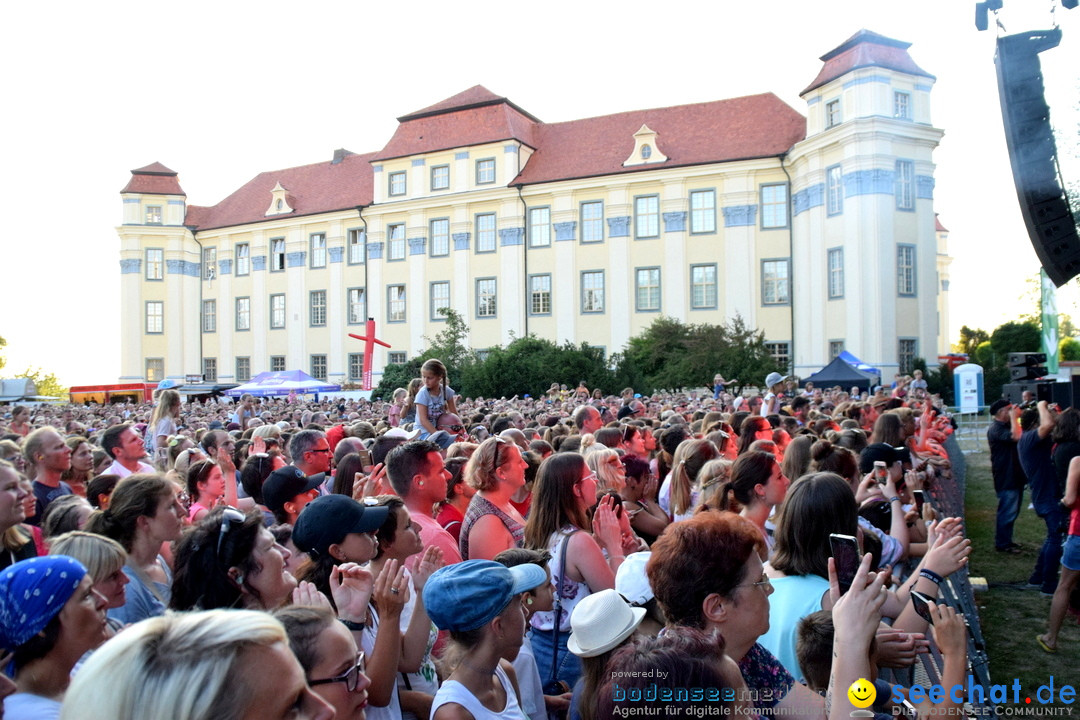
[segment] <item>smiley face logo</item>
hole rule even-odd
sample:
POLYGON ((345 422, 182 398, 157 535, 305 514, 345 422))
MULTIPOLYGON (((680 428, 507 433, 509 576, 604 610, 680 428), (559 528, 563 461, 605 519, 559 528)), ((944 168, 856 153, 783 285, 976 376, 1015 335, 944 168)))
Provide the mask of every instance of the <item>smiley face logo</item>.
POLYGON ((860 678, 848 688, 848 697, 853 706, 860 708, 866 708, 872 705, 876 698, 876 690, 874 685, 864 678, 860 678))

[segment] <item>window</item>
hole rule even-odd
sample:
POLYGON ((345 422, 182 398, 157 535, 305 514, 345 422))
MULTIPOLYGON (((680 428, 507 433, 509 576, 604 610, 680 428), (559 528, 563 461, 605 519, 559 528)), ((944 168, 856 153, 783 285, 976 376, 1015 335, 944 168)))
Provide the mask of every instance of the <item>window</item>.
POLYGON ((836 99, 826 103, 825 108, 825 112, 826 128, 831 128, 841 123, 841 115, 840 100, 836 99))
POLYGON ((164 266, 163 249, 155 248, 150 248, 145 251, 145 280, 163 280, 164 266))
POLYGON ((216 265, 216 248, 205 248, 203 251, 203 277, 207 280, 215 280, 217 268, 216 265))
POLYGON ((388 298, 387 305, 387 322, 405 322, 406 308, 406 289, 405 285, 389 285, 387 291, 388 298))
POLYGON ((841 166, 837 165, 828 168, 826 177, 827 193, 827 215, 834 215, 842 213, 843 209, 843 178, 841 166))
POLYGON ((358 382, 362 381, 363 377, 364 354, 360 353, 350 353, 348 356, 348 371, 349 381, 358 382))
POLYGON ((164 362, 163 358, 146 358, 145 363, 145 378, 147 382, 159 382, 164 379, 164 362))
POLYGON ((764 229, 788 227, 787 215, 788 201, 786 184, 770 184, 761 186, 760 192, 761 212, 761 227, 764 229))
POLYGON ((450 241, 449 220, 444 218, 430 221, 430 252, 431 256, 445 256, 449 255, 450 241))
POLYGON ((540 208, 533 208, 529 210, 529 243, 530 247, 546 247, 551 245, 551 238, 550 208, 546 207, 540 208))
POLYGON ((844 267, 843 248, 835 248, 828 250, 828 295, 829 299, 837 299, 844 297, 844 267))
POLYGON ((716 229, 716 214, 715 191, 711 190, 690 191, 690 230, 691 234, 708 233, 714 233, 716 229))
POLYGON ((146 316, 146 327, 145 332, 149 334, 157 334, 163 332, 163 301, 148 301, 145 306, 146 316))
POLYGON ((203 358, 203 371, 202 373, 204 382, 212 383, 213 382, 217 382, 217 358, 203 358))
POLYGON ((790 344, 787 342, 766 342, 764 345, 771 358, 781 367, 782 371, 786 371, 789 367, 790 363, 790 344))
POLYGON ((916 294, 916 268, 915 264, 916 260, 915 255, 916 248, 912 245, 898 245, 897 264, 898 275, 897 286, 899 295, 908 296, 912 296, 916 294))
POLYGON ((654 267, 652 268, 637 268, 635 275, 635 296, 636 308, 637 312, 650 311, 659 311, 661 306, 660 293, 660 268, 654 267))
POLYGON ((486 159, 478 159, 476 162, 476 184, 487 184, 494 183, 496 178, 495 173, 495 158, 488 158, 486 159))
POLYGON ((238 383, 241 383, 249 381, 251 377, 251 366, 250 357, 237 357, 236 359, 235 378, 238 383))
POLYGON ((546 315, 551 313, 551 274, 529 276, 529 312, 533 315, 546 315))
POLYGON ((651 157, 652 153, 652 147, 648 144, 643 144, 641 147, 641 156, 643 160, 647 160, 651 157))
POLYGON ((350 229, 347 234, 348 264, 353 265, 365 263, 366 246, 366 232, 362 229, 350 229))
POLYGON ((898 340, 898 355, 899 373, 907 374, 913 371, 913 362, 917 354, 917 340, 910 338, 902 338, 898 340))
POLYGON ((449 281, 431 282, 429 289, 430 311, 430 316, 433 321, 438 321, 445 320, 447 316, 445 310, 450 307, 450 285, 449 281))
POLYGON ((323 354, 314 354, 310 356, 311 375, 315 380, 325 381, 327 378, 327 357, 323 354))
POLYGON ((270 356, 270 368, 271 372, 284 372, 286 368, 286 360, 285 356, 270 356))
POLYGON ((894 107, 893 116, 894 118, 907 120, 911 118, 910 99, 910 94, 905 92, 894 92, 894 107))
POLYGON ((588 201, 580 204, 581 243, 601 242, 604 238, 603 215, 603 201, 588 201))
POLYGON ((270 269, 272 272, 285 270, 285 264, 286 246, 284 238, 272 238, 270 241, 271 246, 270 265, 270 269))
POLYGON ((476 280, 476 316, 479 318, 494 318, 497 314, 497 300, 496 298, 497 286, 495 278, 482 278, 476 280))
POLYGON ((915 206, 914 199, 914 162, 907 160, 897 160, 895 168, 895 192, 896 210, 914 210, 915 206))
POLYGON ((388 259, 392 261, 405 259, 406 251, 405 228, 405 224, 393 224, 388 227, 388 259))
POLYGON ((388 194, 391 196, 401 196, 406 194, 406 171, 388 173, 388 194))
POLYGON ((204 333, 211 333, 216 332, 216 300, 211 299, 202 301, 202 329, 204 333))
POLYGON ((162 224, 162 207, 158 205, 149 205, 145 207, 145 224, 152 225, 158 225, 162 224))
POLYGON ((388 353, 388 364, 404 364, 407 360, 407 355, 405 352, 396 351, 388 353))
POLYGON ((714 263, 704 265, 691 265, 691 309, 715 309, 717 305, 717 267, 714 263))
POLYGON ((845 349, 843 340, 829 341, 829 359, 832 360, 839 356, 845 349))
POLYGON ((251 306, 249 297, 238 297, 235 302, 235 325, 236 331, 249 331, 251 328, 251 306))
POLYGON ((659 237, 659 201, 658 196, 653 195, 635 198, 635 232, 637 238, 644 238, 659 237))
POLYGON ((496 248, 496 217, 494 213, 488 214, 480 214, 475 216, 476 242, 476 253, 494 252, 496 248))
POLYGON ((246 243, 239 243, 235 246, 236 266, 236 276, 246 276, 250 274, 251 263, 250 262, 250 244, 246 243))
POLYGON ((788 304, 789 300, 789 262, 786 258, 778 260, 766 260, 762 262, 762 303, 768 305, 788 304))
POLYGON ((280 329, 285 327, 286 321, 286 299, 284 294, 272 294, 270 297, 270 329, 280 329))
POLYGON ((366 288, 350 288, 347 292, 348 324, 361 324, 365 323, 367 319, 366 304, 366 288))
POLYGON ((314 327, 321 327, 326 325, 326 290, 319 290, 309 292, 309 309, 310 307, 309 319, 310 325, 314 327))
POLYGON ((450 170, 449 165, 439 165, 431 167, 431 191, 448 189, 450 184, 450 170))
POLYGON ((581 313, 604 313, 604 271, 586 271, 581 273, 581 313))
POLYGON ((326 237, 325 233, 315 233, 310 235, 310 253, 309 255, 311 268, 324 268, 327 264, 327 250, 326 237))

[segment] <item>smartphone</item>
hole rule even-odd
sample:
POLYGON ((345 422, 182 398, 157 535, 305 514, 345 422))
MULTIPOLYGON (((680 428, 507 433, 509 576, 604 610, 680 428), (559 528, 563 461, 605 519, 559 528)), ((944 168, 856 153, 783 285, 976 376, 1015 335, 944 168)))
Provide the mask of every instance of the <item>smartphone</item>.
POLYGON ((841 594, 845 593, 850 588, 861 562, 862 554, 857 538, 852 536, 839 534, 830 534, 830 544, 832 557, 834 558, 841 594))
POLYGON ((914 498, 917 512, 921 518, 923 512, 923 508, 925 501, 925 495, 923 490, 914 490, 913 493, 914 498))
POLYGON ((935 624, 928 606, 928 602, 933 602, 935 601, 922 593, 913 590, 911 593, 911 600, 917 614, 925 620, 931 625, 935 624))
POLYGON ((888 477, 888 469, 884 461, 874 461, 874 477, 879 485, 883 486, 887 483, 888 477))

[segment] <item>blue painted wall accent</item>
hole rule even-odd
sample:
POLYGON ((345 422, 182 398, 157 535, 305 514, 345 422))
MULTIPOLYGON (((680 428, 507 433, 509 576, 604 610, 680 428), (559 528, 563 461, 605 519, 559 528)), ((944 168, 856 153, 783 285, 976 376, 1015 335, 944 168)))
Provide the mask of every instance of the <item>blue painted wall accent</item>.
POLYGON ((383 165, 381 164, 377 164, 372 166, 373 168, 373 172, 378 173, 384 172, 383 171, 383 165))
POLYGON ((286 267, 290 268, 295 267, 301 267, 306 265, 306 251, 300 251, 298 252, 291 252, 286 254, 286 267))
POLYGON ((808 106, 812 106, 816 104, 821 102, 821 98, 822 97, 819 96, 811 98, 810 99, 806 101, 808 106))
POLYGON ((519 150, 518 146, 513 144, 509 144, 504 146, 504 153, 512 153, 516 154, 519 150))
POLYGON ((793 195, 794 215, 798 215, 814 207, 818 207, 824 205, 824 200, 825 192, 823 183, 818 183, 797 192, 793 195))
POLYGON ((142 200, 139 198, 124 198, 123 201, 124 204, 139 204, 142 200))
POLYGON ((929 92, 932 90, 932 86, 923 84, 915 84, 915 90, 920 91, 929 92))
POLYGON ((568 222, 564 222, 554 223, 555 235, 555 241, 573 241, 575 237, 577 221, 570 221, 568 222))
POLYGON ((684 211, 662 213, 664 224, 664 232, 685 232, 687 215, 688 214, 684 211))
POLYGON ((120 259, 121 274, 136 274, 141 272, 141 259, 120 259))
POLYGON ((729 227, 752 226, 756 225, 757 205, 738 205, 734 206, 727 206, 722 208, 725 227, 729 227))
POLYGON ((935 179, 931 176, 916 175, 916 198, 921 199, 933 199, 933 193, 935 186, 935 179))
POLYGON ((878 82, 887 84, 891 84, 891 80, 888 76, 875 75, 866 77, 856 78, 845 82, 842 87, 845 89, 858 85, 868 83, 878 82))
POLYGON ((328 249, 330 262, 333 263, 339 263, 343 262, 344 252, 344 247, 332 247, 328 249))
POLYGON ((409 251, 409 255, 423 255, 426 251, 426 245, 427 237, 414 237, 408 239, 409 251))
POLYGON ((455 153, 455 160, 459 160, 468 159, 470 156, 468 151, 464 151, 455 153))
POLYGON ((454 251, 464 250, 468 251, 470 244, 470 233, 465 232, 463 233, 454 233, 452 236, 454 251))
POLYGON ((185 201, 181 200, 168 200, 167 203, 169 205, 183 206, 185 205, 185 201))
POLYGON ((426 160, 422 158, 412 159, 412 167, 420 167, 426 165, 426 160))
POLYGON ((368 259, 381 259, 383 254, 383 243, 379 242, 367 242, 367 255, 368 259))
POLYGON ((843 174, 844 193, 845 197, 872 194, 880 194, 893 195, 895 191, 895 172, 887 169, 870 169, 843 174))
POLYGON ((166 274, 179 274, 197 278, 201 276, 199 263, 182 260, 166 260, 166 274))
POLYGON ((232 259, 223 259, 218 261, 219 269, 219 276, 228 275, 232 274, 232 259))
POLYGON ((513 227, 499 230, 500 246, 509 246, 522 245, 524 241, 524 228, 520 227, 513 227))
POLYGON ((607 218, 609 232, 608 233, 609 237, 629 237, 630 233, 630 226, 631 216, 619 216, 607 218))
POLYGON ((256 255, 251 258, 252 269, 255 271, 265 271, 267 266, 267 256, 263 255, 256 255))

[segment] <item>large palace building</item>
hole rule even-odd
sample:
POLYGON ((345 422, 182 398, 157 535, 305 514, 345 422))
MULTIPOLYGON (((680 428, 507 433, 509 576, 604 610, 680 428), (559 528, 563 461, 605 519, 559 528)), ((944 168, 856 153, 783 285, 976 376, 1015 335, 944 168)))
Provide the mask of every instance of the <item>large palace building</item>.
POLYGON ((120 246, 123 346, 121 381, 151 381, 201 374, 210 382, 241 382, 264 370, 300 369, 337 383, 360 380, 363 344, 349 337, 374 317, 378 336, 393 346, 373 357, 374 372, 421 352, 451 308, 467 320, 470 346, 479 351, 529 333, 556 341, 586 342, 613 354, 661 314, 689 323, 722 323, 737 316, 764 332, 773 354, 805 377, 846 349, 890 376, 914 359, 946 350, 947 269, 944 229, 935 220, 933 152, 943 133, 931 124, 930 95, 935 78, 913 62, 905 43, 863 30, 827 54, 817 75, 802 92, 806 117, 771 93, 548 124, 480 85, 399 119, 397 131, 380 150, 359 154, 340 149, 326 162, 261 173, 213 207, 188 206, 176 172, 158 163, 134 170, 124 190, 120 246))

